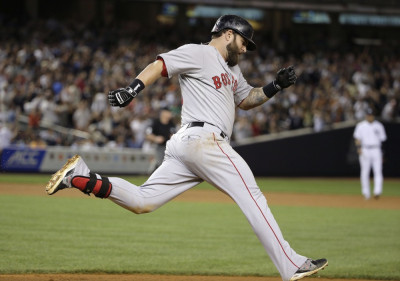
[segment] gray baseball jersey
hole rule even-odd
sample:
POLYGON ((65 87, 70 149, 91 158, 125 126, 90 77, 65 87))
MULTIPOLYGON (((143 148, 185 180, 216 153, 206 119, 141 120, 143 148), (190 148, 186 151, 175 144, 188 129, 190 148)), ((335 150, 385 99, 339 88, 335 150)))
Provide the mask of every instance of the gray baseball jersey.
POLYGON ((242 100, 246 98, 252 88, 243 77, 239 66, 229 67, 221 55, 213 46, 193 44, 188 44, 164 54, 158 55, 164 60, 168 73, 169 77, 179 74, 179 81, 181 88, 183 103, 181 116, 183 125, 191 122, 198 121, 209 123, 215 125, 230 137, 235 119, 235 108, 242 100))
MULTIPOLYGON (((182 193, 205 181, 228 195, 239 207, 247 219, 254 232, 278 270, 283 280, 288 281, 298 277, 296 272, 303 266, 310 266, 311 261, 294 251, 284 237, 250 168, 243 158, 231 147, 229 140, 234 125, 236 107, 249 96, 253 87, 246 82, 238 65, 230 67, 219 50, 211 45, 188 44, 169 52, 158 55, 164 61, 163 76, 167 71, 169 78, 178 74, 183 103, 182 112, 182 128, 167 141, 163 162, 142 185, 138 186, 118 177, 104 178, 97 174, 93 174, 81 158, 73 158, 50 181, 58 185, 60 176, 70 179, 70 184, 85 192, 88 190, 87 185, 92 186, 93 192, 137 214, 152 212, 182 193), (75 165, 72 171, 66 168, 75 165), (71 171, 72 175, 65 175, 71 171)), ((143 77, 159 77, 160 63, 154 67, 150 67, 143 77)), ((234 35, 234 41, 243 48, 237 54, 245 51, 243 40, 240 44, 234 35)), ((49 191, 55 193, 51 184, 49 191)), ((111 98, 111 105, 115 105, 111 98)), ((312 270, 306 273, 313 274, 312 270)))
POLYGON ((235 201, 246 217, 254 231, 280 273, 283 280, 290 280, 293 275, 306 260, 304 256, 297 254, 285 240, 249 167, 242 157, 231 147, 229 140, 221 131, 230 136, 232 131, 235 115, 235 109, 248 95, 252 88, 243 77, 238 66, 229 67, 218 51, 213 46, 189 44, 172 51, 158 55, 163 59, 169 77, 179 74, 179 79, 183 101, 182 120, 182 127, 167 143, 164 160, 143 185, 137 186, 120 178, 110 178, 113 187, 109 199, 127 209, 137 213, 143 213, 150 212, 160 207, 180 194, 204 181, 209 183, 225 193, 235 201), (195 127, 192 122, 198 122, 195 127))

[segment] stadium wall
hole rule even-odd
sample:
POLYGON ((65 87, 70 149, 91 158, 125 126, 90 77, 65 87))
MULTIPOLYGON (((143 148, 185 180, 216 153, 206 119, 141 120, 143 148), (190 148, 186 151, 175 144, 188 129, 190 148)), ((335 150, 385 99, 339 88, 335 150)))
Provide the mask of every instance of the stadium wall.
MULTIPOLYGON (((235 150, 247 161, 255 176, 316 177, 359 177, 359 166, 358 157, 353 139, 354 125, 321 132, 315 134, 309 130, 300 130, 288 132, 276 137, 268 135, 255 138, 247 143, 234 146, 235 150)), ((111 150, 107 149, 85 150, 78 150, 67 147, 49 147, 45 149, 34 149, 15 147, 10 147, 2 150, 0 171, 7 172, 14 172, 53 173, 61 167, 67 160, 75 154, 80 154, 92 170, 100 173, 115 174, 149 174, 155 169, 155 162, 154 153, 135 149, 111 150)), ((385 177, 400 177, 400 123, 384 123, 388 138, 383 147, 384 151, 384 160, 383 171, 385 177)))
POLYGON ((154 152, 144 152, 140 149, 132 149, 128 148, 115 150, 109 149, 79 150, 68 147, 49 147, 45 149, 33 149, 25 147, 8 147, 1 152, 1 160, 0 171, 7 172, 49 173, 54 173, 63 166, 65 162, 75 154, 81 155, 91 170, 99 173, 114 174, 149 174, 154 170, 156 163, 154 152))
MULTIPOLYGON (((246 160, 255 175, 259 176, 318 177, 359 177, 359 166, 358 157, 353 138, 354 125, 317 133, 308 133, 280 138, 272 139, 239 145, 235 146, 235 150, 246 160)), ((388 139, 383 145, 384 155, 383 173, 385 177, 400 177, 400 124, 396 123, 384 123, 388 139)))

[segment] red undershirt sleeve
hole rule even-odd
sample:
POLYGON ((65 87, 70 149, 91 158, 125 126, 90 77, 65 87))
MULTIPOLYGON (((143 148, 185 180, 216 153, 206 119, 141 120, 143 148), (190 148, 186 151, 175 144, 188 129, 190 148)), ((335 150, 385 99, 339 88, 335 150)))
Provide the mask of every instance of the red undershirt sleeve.
POLYGON ((160 57, 158 57, 157 60, 159 60, 163 62, 163 68, 161 74, 163 77, 168 77, 168 72, 166 68, 166 66, 164 60, 160 57))

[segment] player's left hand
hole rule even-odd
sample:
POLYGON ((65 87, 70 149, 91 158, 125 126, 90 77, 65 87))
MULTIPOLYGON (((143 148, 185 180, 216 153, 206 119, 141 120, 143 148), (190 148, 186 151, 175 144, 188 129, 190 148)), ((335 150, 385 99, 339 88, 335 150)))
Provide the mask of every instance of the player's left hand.
POLYGON ((116 90, 110 91, 108 95, 108 99, 111 106, 117 107, 124 107, 128 105, 136 96, 137 94, 132 88, 128 87, 126 88, 120 88, 116 90))
POLYGON ((296 72, 295 74, 294 66, 290 66, 287 68, 283 68, 278 71, 277 74, 275 82, 275 86, 279 86, 279 90, 289 87, 295 83, 297 79, 296 72))

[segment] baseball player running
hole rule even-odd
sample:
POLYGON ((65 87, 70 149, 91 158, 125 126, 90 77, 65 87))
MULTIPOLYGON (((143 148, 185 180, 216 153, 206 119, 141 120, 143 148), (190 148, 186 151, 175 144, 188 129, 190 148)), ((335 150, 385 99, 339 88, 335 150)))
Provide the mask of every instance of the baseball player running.
POLYGON ((382 156, 381 143, 387 139, 386 133, 383 125, 379 121, 375 120, 373 109, 368 108, 366 112, 366 116, 364 120, 357 124, 353 134, 357 148, 361 170, 360 175, 362 193, 365 199, 369 199, 371 195, 370 192, 370 173, 372 165, 374 180, 374 198, 378 199, 382 193, 383 187, 382 160, 382 156))
POLYGON ((234 122, 236 106, 247 111, 266 102, 281 90, 294 84, 297 78, 293 67, 284 68, 277 72, 276 79, 265 86, 256 88, 249 85, 244 78, 238 65, 239 56, 248 51, 256 50, 256 45, 252 39, 254 29, 247 21, 240 17, 232 15, 224 15, 219 18, 211 31, 212 39, 208 44, 188 44, 166 53, 159 54, 156 60, 145 68, 128 87, 110 91, 108 98, 112 107, 125 107, 144 89, 160 78, 178 75, 181 89, 183 102, 181 118, 182 127, 167 143, 164 160, 162 164, 143 185, 137 186, 117 177, 105 177, 90 171, 82 158, 78 154, 70 159, 50 180, 46 187, 47 193, 51 195, 64 188, 74 187, 85 193, 92 193, 99 198, 108 198, 117 204, 137 214, 154 211, 180 194, 204 181, 208 182, 231 197, 239 206, 279 272, 283 280, 297 280, 315 273, 327 266, 329 262, 325 259, 312 260, 295 252, 284 238, 263 194, 260 190, 248 165, 230 145, 230 139, 234 122))

